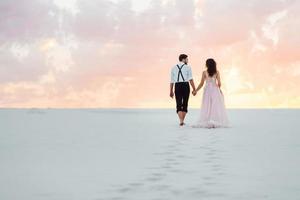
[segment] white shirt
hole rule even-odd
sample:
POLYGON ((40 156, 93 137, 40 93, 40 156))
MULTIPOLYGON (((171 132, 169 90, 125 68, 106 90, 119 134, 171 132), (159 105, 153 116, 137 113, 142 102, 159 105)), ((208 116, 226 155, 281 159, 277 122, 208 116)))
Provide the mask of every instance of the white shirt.
MULTIPOLYGON (((182 74, 182 77, 181 74, 180 75, 179 70, 177 66, 177 65, 173 66, 171 70, 171 81, 170 81, 171 83, 182 82, 187 82, 191 80, 192 78, 193 80, 192 75, 192 71, 190 66, 185 64, 182 68, 181 70, 182 74), (179 81, 178 78, 178 73, 179 75, 179 81), (182 78, 183 75, 184 81, 182 78)), ((181 67, 184 63, 183 62, 179 62, 178 65, 181 68, 181 67)))

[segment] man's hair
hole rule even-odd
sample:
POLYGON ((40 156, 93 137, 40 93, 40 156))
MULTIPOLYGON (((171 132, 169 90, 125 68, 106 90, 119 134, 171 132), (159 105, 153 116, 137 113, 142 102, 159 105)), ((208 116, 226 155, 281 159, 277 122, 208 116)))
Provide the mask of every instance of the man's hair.
POLYGON ((185 54, 180 54, 179 57, 179 61, 183 61, 182 60, 187 58, 189 56, 185 54))

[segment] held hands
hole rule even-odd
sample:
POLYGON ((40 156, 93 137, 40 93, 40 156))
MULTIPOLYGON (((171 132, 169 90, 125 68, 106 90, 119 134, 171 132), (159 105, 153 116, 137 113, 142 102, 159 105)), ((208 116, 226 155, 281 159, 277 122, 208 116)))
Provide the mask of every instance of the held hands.
POLYGON ((192 92, 193 96, 196 96, 197 92, 197 90, 193 90, 192 92))

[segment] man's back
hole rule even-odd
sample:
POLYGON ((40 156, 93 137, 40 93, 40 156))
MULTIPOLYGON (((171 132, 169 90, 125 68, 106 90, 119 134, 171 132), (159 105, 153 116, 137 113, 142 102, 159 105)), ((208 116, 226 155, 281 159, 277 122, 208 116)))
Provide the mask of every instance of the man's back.
POLYGON ((171 72, 171 83, 182 82, 187 82, 194 78, 192 78, 192 71, 190 66, 182 62, 180 62, 172 67, 171 72))

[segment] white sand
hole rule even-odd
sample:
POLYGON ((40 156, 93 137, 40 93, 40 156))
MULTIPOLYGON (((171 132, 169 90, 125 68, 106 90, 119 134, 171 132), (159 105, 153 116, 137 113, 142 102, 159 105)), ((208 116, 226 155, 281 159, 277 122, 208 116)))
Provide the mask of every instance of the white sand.
MULTIPOLYGON (((36 109, 24 110, 2 109, 0 113, 0 200, 121 200, 125 199, 132 200, 217 200, 221 199, 232 200, 295 200, 300 198, 300 110, 229 110, 229 118, 233 127, 226 129, 196 129, 187 127, 179 128, 174 110, 100 110, 94 109, 72 110, 40 110, 36 109)), ((197 119, 198 110, 191 110, 186 121, 190 124, 197 119)))

